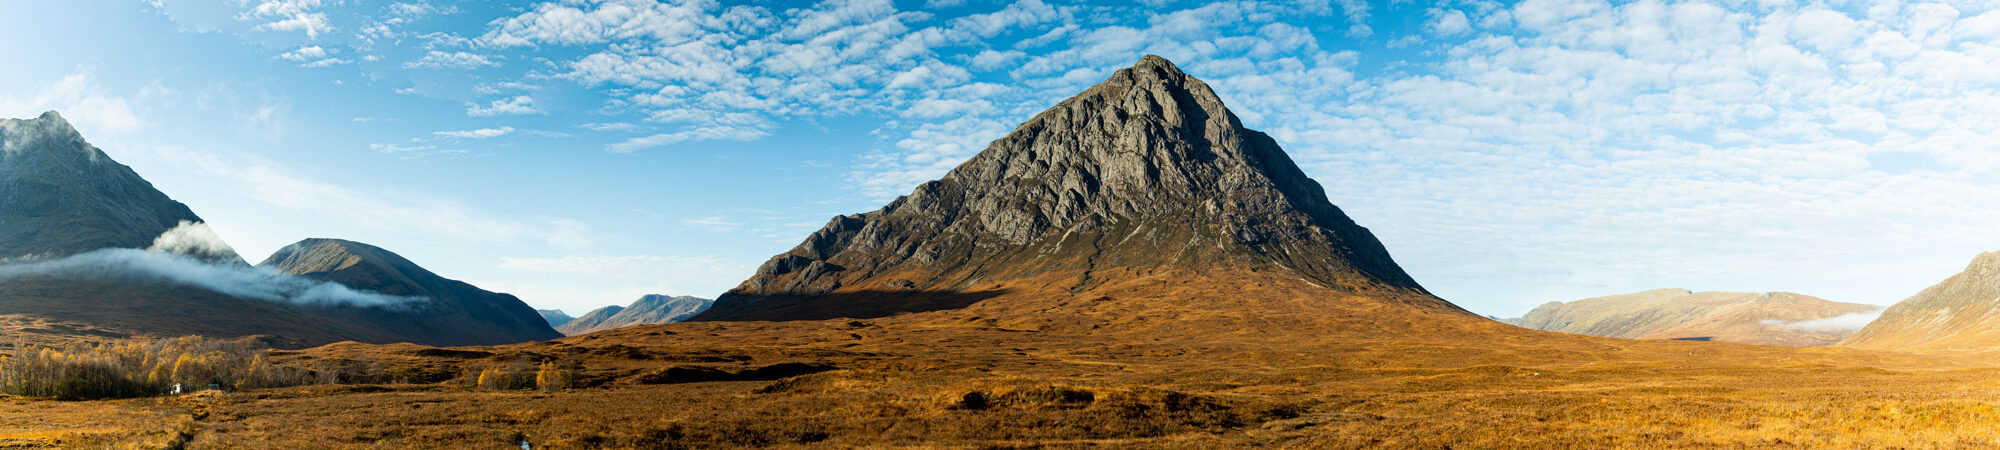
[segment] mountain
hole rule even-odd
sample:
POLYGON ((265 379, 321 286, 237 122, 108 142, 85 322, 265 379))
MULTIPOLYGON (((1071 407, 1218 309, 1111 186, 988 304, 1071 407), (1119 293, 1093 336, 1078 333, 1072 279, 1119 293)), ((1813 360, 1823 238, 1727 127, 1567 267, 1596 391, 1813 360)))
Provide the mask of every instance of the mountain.
POLYGON ((347 287, 389 295, 424 298, 408 309, 349 307, 323 308, 325 314, 390 329, 408 341, 430 345, 487 345, 552 339, 562 337, 536 311, 514 296, 486 291, 466 283, 441 277, 392 252, 370 245, 338 239, 307 239, 284 247, 259 264, 287 274, 338 283, 347 287))
POLYGON ((274 345, 296 347, 350 340, 380 343, 407 342, 432 345, 502 344, 560 337, 520 300, 444 279, 381 249, 343 242, 309 241, 285 249, 272 259, 273 269, 251 267, 184 204, 172 200, 134 172, 89 143, 56 112, 25 120, 0 120, 0 312, 63 325, 57 329, 98 330, 80 334, 261 336, 274 345))
MULTIPOLYGON (((25 257, 57 257, 106 248, 150 248, 172 229, 203 222, 187 206, 166 196, 128 167, 117 162, 88 142, 59 114, 51 110, 34 119, 0 119, 0 260, 25 257)), ((225 246, 220 248, 203 247, 193 256, 240 263, 242 259, 225 246)))
POLYGON ((2000 251, 1983 253, 1973 260, 1965 270, 1890 307, 1879 318, 1839 345, 1861 348, 1887 350, 1929 350, 1991 348, 2000 347, 2000 251))
POLYGON ((1638 339, 1668 339, 1705 340, 1770 345, 1799 346, 1831 345, 1852 334, 1856 326, 1849 318, 1864 318, 1880 308, 1872 305, 1833 302, 1814 297, 1791 293, 1695 292, 1683 289, 1658 289, 1636 293, 1543 304, 1521 318, 1502 321, 1526 328, 1586 335, 1638 339))
POLYGON ((682 321, 706 310, 713 304, 712 300, 688 296, 672 297, 654 294, 644 296, 629 306, 622 307, 614 305, 595 310, 562 326, 556 329, 566 335, 578 335, 635 325, 670 323, 682 321))
POLYGON ((589 312, 565 324, 564 328, 557 329, 565 334, 578 334, 570 331, 571 330, 594 328, 598 325, 604 323, 624 310, 624 306, 610 305, 589 312))
POLYGON ((552 309, 539 309, 535 311, 552 327, 558 327, 575 319, 564 312, 560 310, 552 309))
MULTIPOLYGON (((1125 298, 1158 293, 1161 299, 1118 303, 1119 307, 1241 312, 1239 301, 1266 308, 1279 305, 1280 300, 1237 299, 1205 305, 1178 303, 1173 298, 1194 291, 1230 294, 1246 283, 1273 283, 1319 293, 1310 301, 1358 311, 1423 310, 1488 322, 1431 295, 1397 265, 1377 238, 1332 204, 1321 186, 1303 173, 1269 135, 1246 129, 1210 87, 1159 56, 1151 56, 1037 115, 956 168, 873 212, 836 217, 792 250, 775 256, 693 321, 794 320, 885 317, 905 313, 962 309, 991 302, 995 313, 1034 322, 1055 316, 1033 313, 1059 307, 1108 311, 1063 299, 1125 298)), ((971 320, 998 321, 993 314, 971 320)))

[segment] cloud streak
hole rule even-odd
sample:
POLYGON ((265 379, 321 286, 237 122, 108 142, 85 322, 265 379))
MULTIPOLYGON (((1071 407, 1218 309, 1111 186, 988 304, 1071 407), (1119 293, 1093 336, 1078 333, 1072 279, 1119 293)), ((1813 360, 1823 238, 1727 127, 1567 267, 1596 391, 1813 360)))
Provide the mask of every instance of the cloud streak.
POLYGON ((543 110, 536 108, 530 96, 523 95, 501 100, 494 100, 483 107, 474 101, 466 103, 468 116, 476 117, 486 117, 506 115, 546 114, 543 110))
POLYGON ((282 273, 272 269, 235 263, 209 262, 182 255, 164 252, 133 249, 102 249, 60 258, 0 263, 0 279, 23 277, 50 277, 76 279, 151 282, 165 282, 198 287, 240 298, 319 307, 349 306, 360 307, 406 308, 427 300, 419 297, 392 296, 350 288, 336 283, 314 280, 282 273))
POLYGON ((1762 324, 1769 326, 1782 326, 1795 329, 1811 331, 1857 331, 1865 327, 1881 316, 1886 309, 1878 309, 1871 311, 1842 314, 1836 316, 1818 319, 1790 322, 1772 319, 1763 320, 1762 324))

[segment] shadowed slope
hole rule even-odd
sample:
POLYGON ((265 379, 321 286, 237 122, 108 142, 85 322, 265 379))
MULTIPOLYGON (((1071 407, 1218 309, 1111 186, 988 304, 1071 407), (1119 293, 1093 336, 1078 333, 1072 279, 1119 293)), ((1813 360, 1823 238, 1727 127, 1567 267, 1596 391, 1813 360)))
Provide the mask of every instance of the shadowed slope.
POLYGON ((1275 273, 1335 292, 1368 294, 1369 299, 1463 314, 1457 307, 1431 296, 1397 266, 1374 236, 1330 203, 1321 187, 1302 172, 1268 135, 1245 129, 1207 85, 1161 58, 1150 56, 1037 116, 938 180, 929 182, 875 212, 837 217, 790 252, 776 256, 695 320, 787 320, 848 315, 882 315, 909 292, 977 292, 1000 289, 1038 296, 1082 294, 1133 276, 1219 271, 1275 273), (820 302, 804 317, 781 311, 804 302, 820 302))
MULTIPOLYGON (((203 222, 187 206, 166 196, 128 167, 117 162, 89 143, 55 111, 49 111, 32 120, 0 119, 0 260, 28 256, 63 256, 105 248, 148 248, 164 233, 184 222, 203 222)), ((218 254, 193 255, 215 260, 242 262, 232 251, 218 249, 218 254)))
POLYGON ((269 301, 237 298, 198 287, 158 281, 103 280, 45 277, 15 277, 0 280, 0 306, 6 313, 102 327, 140 335, 165 336, 198 335, 217 337, 272 336, 271 344, 280 347, 301 347, 347 340, 383 343, 403 341, 392 332, 363 323, 341 323, 308 308, 269 301))

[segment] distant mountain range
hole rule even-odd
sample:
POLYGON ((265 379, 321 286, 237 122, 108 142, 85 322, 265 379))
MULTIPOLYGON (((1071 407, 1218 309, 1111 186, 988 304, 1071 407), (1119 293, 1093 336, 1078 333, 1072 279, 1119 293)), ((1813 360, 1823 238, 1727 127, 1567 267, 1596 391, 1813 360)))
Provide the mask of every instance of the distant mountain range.
POLYGON ((309 239, 282 249, 259 267, 251 267, 209 231, 198 216, 89 143, 57 113, 50 112, 30 120, 0 120, 0 314, 22 314, 152 335, 262 336, 281 346, 308 346, 346 340, 380 343, 407 342, 431 345, 501 344, 560 337, 531 308, 516 298, 442 278, 387 250, 349 241, 309 239))
POLYGON ((548 325, 552 327, 559 327, 575 319, 559 309, 538 309, 537 311, 548 325))
POLYGON ((1543 304, 1519 319, 1501 319, 1505 322, 1532 329, 1598 336, 1640 339, 1682 339, 1793 346, 1813 346, 1830 345, 1847 337, 1880 307, 1870 305, 1834 302, 1795 293, 1695 292, 1683 289, 1659 289, 1636 293, 1543 304), (1834 321, 1844 317, 1859 317, 1859 321, 1834 321))
POLYGON ((567 335, 578 335, 636 325, 671 323, 685 320, 706 310, 713 304, 713 300, 687 296, 668 296, 655 294, 644 296, 628 306, 608 306, 595 310, 556 326, 557 330, 567 335))

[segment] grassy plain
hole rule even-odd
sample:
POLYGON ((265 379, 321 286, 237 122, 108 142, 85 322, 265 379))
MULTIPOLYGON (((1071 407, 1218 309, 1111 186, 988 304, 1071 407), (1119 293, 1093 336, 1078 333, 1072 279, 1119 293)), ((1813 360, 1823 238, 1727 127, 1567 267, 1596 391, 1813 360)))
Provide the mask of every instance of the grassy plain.
POLYGON ((1382 294, 1338 294, 1270 273, 1148 275, 1077 294, 1024 284, 965 308, 873 319, 784 322, 691 323, 634 327, 540 343, 443 349, 406 345, 341 344, 270 354, 273 363, 352 371, 343 383, 141 399, 77 402, 0 398, 0 446, 151 446, 306 448, 513 447, 557 448, 814 447, 1055 448, 1093 447, 1492 448, 1553 447, 1619 448, 1704 447, 1918 448, 2000 447, 2000 367, 1979 356, 1771 347, 1711 342, 1606 339, 1524 330, 1448 310, 1413 307, 1382 294), (545 362, 568 368, 567 385, 551 390, 481 388, 479 373, 538 370, 545 362))

